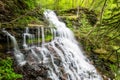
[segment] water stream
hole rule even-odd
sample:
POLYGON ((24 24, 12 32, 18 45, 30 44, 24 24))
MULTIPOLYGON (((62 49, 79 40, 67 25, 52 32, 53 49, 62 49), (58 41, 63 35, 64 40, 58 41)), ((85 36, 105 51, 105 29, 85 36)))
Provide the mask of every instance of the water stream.
MULTIPOLYGON (((47 36, 44 32, 44 27, 38 28, 37 32, 38 44, 34 45, 33 43, 31 46, 28 46, 26 38, 27 37, 31 39, 32 39, 33 34, 31 34, 30 35, 29 30, 27 27, 25 33, 23 33, 23 48, 28 52, 30 52, 25 55, 22 53, 21 52, 18 45, 17 44, 15 37, 10 34, 6 31, 4 30, 3 32, 10 37, 10 38, 13 42, 14 46, 14 54, 19 65, 21 66, 25 66, 25 64, 28 64, 36 69, 39 69, 35 66, 31 64, 38 64, 43 65, 47 68, 46 72, 47 70, 46 76, 47 76, 46 80, 48 79, 53 80, 103 80, 101 76, 97 71, 96 69, 85 56, 83 51, 80 48, 75 38, 74 39, 74 35, 70 29, 66 27, 66 26, 63 22, 59 21, 59 20, 54 12, 50 10, 46 10, 44 13, 46 20, 48 20, 50 29, 52 36, 53 36, 51 41, 49 42, 45 42, 45 36, 47 36), (41 35, 42 39, 40 41, 40 37, 41 35), (30 56, 31 55, 30 59, 28 56, 30 56), (41 43, 39 42, 42 41, 41 43)), ((40 80, 45 80, 41 75, 42 79, 37 79, 40 80)))

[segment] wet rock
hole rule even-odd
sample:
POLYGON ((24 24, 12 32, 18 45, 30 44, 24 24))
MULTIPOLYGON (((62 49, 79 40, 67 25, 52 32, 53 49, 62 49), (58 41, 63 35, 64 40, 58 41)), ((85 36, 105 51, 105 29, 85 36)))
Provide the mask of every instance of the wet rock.
POLYGON ((95 48, 94 53, 99 54, 107 54, 108 53, 105 49, 99 48, 101 49, 96 49, 95 48))
POLYGON ((58 56, 57 58, 54 58, 54 63, 58 66, 60 66, 61 62, 61 60, 58 56))
POLYGON ((24 76, 23 80, 27 80, 25 79, 30 80, 47 80, 47 69, 44 65, 38 64, 34 63, 36 64, 31 65, 27 64, 22 67, 22 69, 24 76))

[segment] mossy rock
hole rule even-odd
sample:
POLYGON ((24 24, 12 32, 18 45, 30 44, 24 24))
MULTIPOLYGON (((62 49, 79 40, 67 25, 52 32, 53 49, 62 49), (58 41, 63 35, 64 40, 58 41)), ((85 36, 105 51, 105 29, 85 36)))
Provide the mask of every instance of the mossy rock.
POLYGON ((116 60, 116 56, 115 55, 112 55, 109 57, 110 54, 112 54, 108 51, 102 48, 95 49, 93 52, 96 54, 98 54, 99 55, 99 58, 105 59, 104 60, 110 61, 110 62, 115 63, 117 60, 116 60), (108 58, 109 57, 109 58, 108 58))
POLYGON ((100 55, 99 57, 105 60, 106 61, 107 61, 111 63, 116 63, 116 61, 117 61, 115 56, 113 54, 112 56, 108 58, 108 55, 100 55))
POLYGON ((99 54, 107 54, 108 52, 108 51, 102 48, 99 48, 94 50, 93 49, 94 53, 99 54))

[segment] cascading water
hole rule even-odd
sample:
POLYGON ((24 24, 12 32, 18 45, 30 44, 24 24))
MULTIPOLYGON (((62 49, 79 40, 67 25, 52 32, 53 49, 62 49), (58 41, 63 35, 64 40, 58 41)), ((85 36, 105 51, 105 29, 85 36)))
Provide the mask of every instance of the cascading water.
MULTIPOLYGON (((45 37, 43 37, 48 35, 44 35, 44 28, 38 28, 38 33, 37 37, 38 43, 36 46, 28 46, 26 43, 26 36, 30 37, 28 36, 31 34, 27 31, 28 29, 26 31, 24 34, 24 38, 23 45, 27 53, 27 55, 25 55, 25 60, 23 56, 20 56, 20 59, 19 64, 23 63, 23 62, 25 63, 21 65, 24 66, 26 66, 26 64, 30 64, 28 65, 37 72, 42 73, 42 71, 38 71, 42 69, 38 66, 42 65, 45 69, 44 71, 45 75, 40 74, 42 75, 34 76, 37 77, 36 80, 103 80, 102 78, 96 70, 94 66, 91 64, 90 63, 88 59, 84 56, 82 51, 78 45, 76 40, 75 39, 73 34, 70 29, 68 29, 64 23, 59 21, 56 15, 53 11, 49 10, 46 10, 44 13, 45 17, 48 21, 50 24, 51 29, 50 30, 53 37, 51 41, 52 42, 45 43, 45 37), (42 40, 40 40, 40 36, 42 36, 42 40), (41 43, 41 47, 40 45, 40 41, 42 41, 41 43), (55 28, 52 28, 53 27, 55 28), (41 35, 40 34, 41 32, 41 35)), ((23 55, 20 51, 15 40, 15 38, 6 31, 4 30, 5 33, 9 36, 10 36, 11 40, 13 40, 15 52, 14 56, 15 55, 21 54, 23 55)))
POLYGON ((12 41, 12 42, 14 46, 14 55, 17 61, 19 66, 22 66, 26 64, 26 61, 24 60, 24 56, 19 49, 17 42, 14 36, 13 36, 6 31, 4 29, 3 32, 8 36, 9 36, 12 41))

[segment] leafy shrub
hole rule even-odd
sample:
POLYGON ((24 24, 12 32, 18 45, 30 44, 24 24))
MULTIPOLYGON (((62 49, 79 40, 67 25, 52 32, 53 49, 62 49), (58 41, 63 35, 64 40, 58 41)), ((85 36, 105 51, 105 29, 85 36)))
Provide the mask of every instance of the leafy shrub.
POLYGON ((0 80, 15 80, 19 78, 22 78, 22 75, 20 74, 16 74, 13 69, 12 66, 12 61, 10 57, 6 58, 8 59, 2 59, 4 60, 0 59, 0 80))

